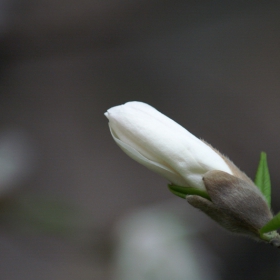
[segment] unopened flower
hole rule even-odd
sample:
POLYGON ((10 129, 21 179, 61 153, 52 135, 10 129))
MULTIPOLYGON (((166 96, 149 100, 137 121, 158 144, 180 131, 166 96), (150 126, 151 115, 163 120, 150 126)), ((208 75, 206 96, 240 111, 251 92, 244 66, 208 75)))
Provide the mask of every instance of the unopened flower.
POLYGON ((114 107, 108 110, 105 114, 109 121, 109 125, 113 138, 123 151, 135 160, 152 170, 157 172, 166 178, 175 185, 198 188, 205 191, 205 187, 202 178, 205 173, 211 170, 221 170, 231 174, 233 173, 222 157, 208 145, 197 138, 181 126, 152 107, 144 103, 138 102, 128 102, 126 104, 114 107))
POLYGON ((260 229, 271 220, 273 216, 269 206, 263 194, 248 177, 235 166, 231 161, 205 142, 197 138, 181 126, 152 107, 144 103, 138 102, 129 102, 125 104, 111 108, 104 114, 108 118, 111 133, 115 141, 125 153, 138 162, 168 179, 171 183, 168 188, 175 194, 186 199, 191 205, 201 210, 225 228, 232 232, 246 235, 258 240, 264 240, 279 245, 277 232, 272 232, 266 235, 260 234, 260 229))

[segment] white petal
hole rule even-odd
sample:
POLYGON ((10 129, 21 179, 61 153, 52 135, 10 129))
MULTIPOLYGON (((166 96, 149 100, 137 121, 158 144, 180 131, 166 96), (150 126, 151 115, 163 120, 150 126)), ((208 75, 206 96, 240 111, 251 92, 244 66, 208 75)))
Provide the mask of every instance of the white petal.
POLYGON ((140 153, 145 158, 160 165, 165 167, 169 170, 173 170, 183 178, 187 185, 204 189, 204 185, 202 179, 203 174, 210 170, 221 170, 226 172, 232 174, 230 169, 221 157, 212 149, 181 126, 152 107, 144 103, 138 102, 130 102, 123 105, 114 107, 108 110, 106 115, 109 120, 110 126, 116 138, 120 140, 127 145, 140 153))
POLYGON ((130 157, 139 163, 143 165, 153 171, 159 174, 167 179, 171 182, 180 186, 187 186, 187 183, 180 176, 173 171, 169 169, 165 166, 159 163, 152 161, 145 157, 136 150, 119 139, 115 136, 113 132, 110 127, 110 130, 113 138, 120 148, 130 157))

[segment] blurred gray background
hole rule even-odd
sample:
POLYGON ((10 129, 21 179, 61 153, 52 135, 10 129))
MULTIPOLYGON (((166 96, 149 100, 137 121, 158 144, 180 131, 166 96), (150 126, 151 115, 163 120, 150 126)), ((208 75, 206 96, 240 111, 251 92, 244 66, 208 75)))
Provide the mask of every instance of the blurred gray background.
POLYGON ((165 203, 175 203, 186 220, 203 227, 196 238, 205 245, 195 247, 196 254, 202 258, 204 246, 214 256, 217 279, 280 279, 280 251, 265 244, 258 244, 250 240, 230 235, 202 214, 194 210, 183 200, 169 193, 166 181, 128 158, 116 145, 110 135, 104 112, 110 107, 134 100, 146 102, 184 126, 196 136, 204 139, 229 157, 253 179, 261 151, 267 151, 272 183, 272 207, 276 213, 280 210, 280 180, 279 169, 280 147, 280 6, 279 1, 175 1, 136 0, 70 1, 58 0, 40 1, 0 0, 0 135, 8 135, 8 143, 14 141, 20 146, 21 160, 18 164, 20 172, 10 176, 2 199, 12 201, 21 194, 49 196, 65 201, 83 212, 78 218, 82 225, 71 238, 54 232, 25 230, 25 216, 20 223, 10 221, 6 212, 0 230, 0 279, 55 280, 71 279, 88 280, 115 280, 116 262, 116 228, 123 217, 137 209, 165 203))

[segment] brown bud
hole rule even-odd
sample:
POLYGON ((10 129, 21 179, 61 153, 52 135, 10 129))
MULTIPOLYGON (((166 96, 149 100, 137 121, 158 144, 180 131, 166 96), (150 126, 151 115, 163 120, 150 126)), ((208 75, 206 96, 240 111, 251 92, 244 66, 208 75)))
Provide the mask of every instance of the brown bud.
POLYGON ((256 186, 248 180, 244 180, 231 175, 225 172, 214 170, 206 173, 203 178, 206 189, 212 201, 194 195, 186 197, 187 201, 193 206, 201 210, 225 228, 234 233, 237 233, 249 236, 255 239, 259 239, 259 231, 273 216, 263 196, 256 186))

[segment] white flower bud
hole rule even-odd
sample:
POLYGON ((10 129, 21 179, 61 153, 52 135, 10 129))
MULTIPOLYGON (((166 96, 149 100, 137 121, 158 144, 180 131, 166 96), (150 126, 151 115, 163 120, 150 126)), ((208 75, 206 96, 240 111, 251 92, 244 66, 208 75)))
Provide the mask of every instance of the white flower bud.
POLYGON ((229 231, 247 236, 257 240, 268 242, 277 247, 280 247, 280 235, 275 231, 261 234, 261 228, 269 222, 273 216, 270 208, 264 196, 254 183, 229 160, 214 149, 208 144, 200 140, 178 124, 147 104, 139 102, 129 102, 123 105, 111 108, 105 114, 109 121, 109 125, 113 138, 123 151, 136 161, 165 177, 172 183, 169 188, 172 193, 186 199, 188 203, 202 211, 229 231))
POLYGON ((208 145, 197 138, 181 126, 152 107, 142 102, 128 102, 126 104, 110 108, 105 114, 109 121, 109 126, 113 137, 116 142, 125 153, 138 162, 168 179, 172 183, 179 186, 196 188, 202 190, 206 190, 202 179, 205 173, 212 170, 220 170, 232 174, 234 174, 223 157, 208 145))

